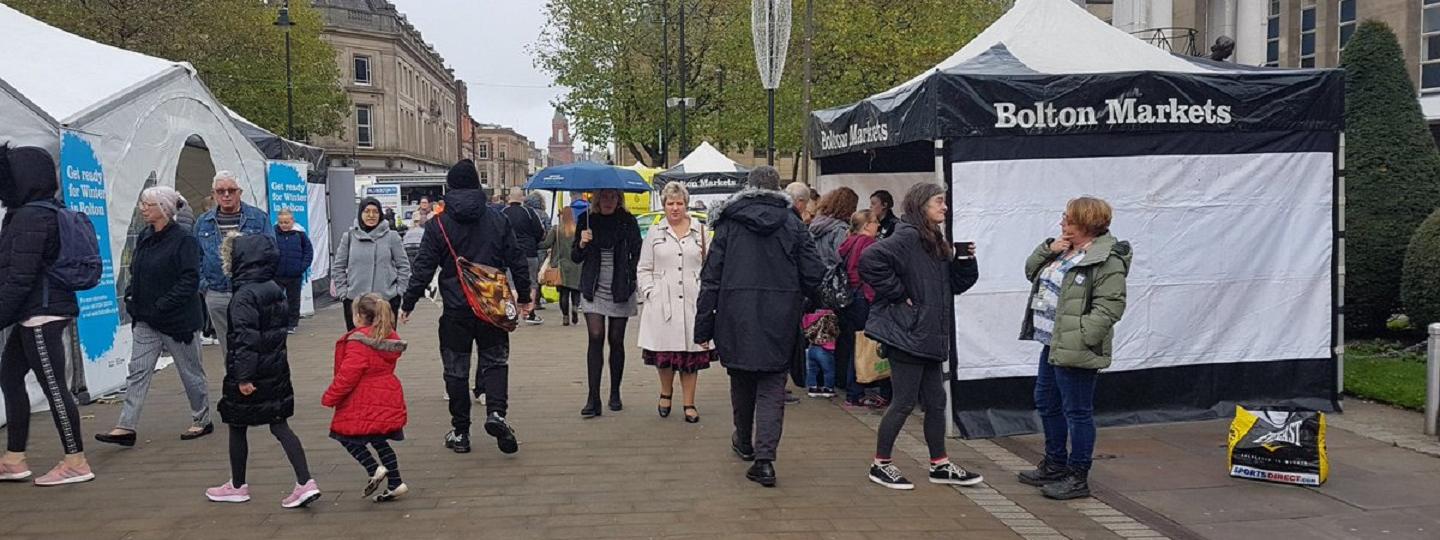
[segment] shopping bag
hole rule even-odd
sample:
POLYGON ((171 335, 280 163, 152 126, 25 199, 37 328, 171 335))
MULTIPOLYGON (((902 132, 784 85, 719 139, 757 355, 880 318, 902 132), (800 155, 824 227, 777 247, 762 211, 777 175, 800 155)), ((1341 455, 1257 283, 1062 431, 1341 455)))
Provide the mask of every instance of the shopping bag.
POLYGON ((1228 462, 1231 477, 1318 487, 1328 479, 1329 466, 1325 438, 1325 415, 1317 411, 1289 408, 1258 408, 1250 411, 1238 405, 1229 431, 1228 462))
POLYGON ((891 365, 888 359, 882 357, 880 353, 880 343, 867 337, 861 330, 855 334, 855 374, 857 382, 866 384, 890 378, 891 365))
POLYGON ((557 288, 552 286, 541 286, 541 295, 548 303, 559 303, 559 292, 557 288))

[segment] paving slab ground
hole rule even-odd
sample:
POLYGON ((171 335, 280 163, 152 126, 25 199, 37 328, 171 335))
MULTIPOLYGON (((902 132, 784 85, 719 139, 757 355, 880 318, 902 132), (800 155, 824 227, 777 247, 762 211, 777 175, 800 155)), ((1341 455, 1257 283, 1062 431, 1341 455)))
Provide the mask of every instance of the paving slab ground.
MULTIPOLYGON (((1225 462, 1229 420, 1105 429, 1100 432, 1092 480, 1099 499, 1173 537, 1225 540, 1283 538, 1432 540, 1440 537, 1440 460, 1435 439, 1422 436, 1419 414, 1350 399, 1345 403, 1346 413, 1328 416, 1327 440, 1331 469, 1328 483, 1315 489, 1228 478, 1225 462)), ((1033 460, 1043 452, 1043 437, 1032 435, 998 440, 1001 445, 1033 460)))
MULTIPOLYGON (((1440 484, 1440 460, 1338 429, 1331 432, 1336 468, 1330 484, 1315 491, 1226 479, 1223 462, 1224 423, 1218 422, 1103 430, 1100 453, 1115 455, 1096 466, 1101 498, 1062 503, 1043 499, 1035 489, 1015 482, 1014 473, 1027 467, 1038 438, 949 442, 952 459, 987 476, 987 483, 975 488, 951 488, 920 482, 912 493, 887 490, 865 479, 880 413, 844 410, 831 400, 806 400, 789 407, 779 463, 780 487, 766 490, 743 479, 746 465, 729 454, 728 380, 718 366, 702 373, 698 404, 703 421, 684 424, 679 400, 669 420, 655 414, 658 386, 653 370, 642 365, 631 328, 624 392, 626 410, 587 421, 577 416, 584 398, 584 329, 560 326, 556 309, 542 310, 546 325, 522 328, 512 336, 510 417, 522 442, 519 454, 504 457, 478 428, 471 455, 450 454, 440 443, 449 427, 435 336, 438 308, 425 304, 401 333, 412 343, 399 368, 410 410, 408 440, 395 445, 410 493, 404 500, 379 505, 362 499, 363 472, 327 434, 330 412, 317 402, 331 375, 334 342, 344 324, 333 306, 306 321, 289 343, 298 403, 292 425, 305 443, 311 468, 325 495, 308 510, 284 510, 278 505, 294 480, 279 448, 264 430, 251 431, 250 481, 254 500, 246 504, 215 504, 204 499, 203 489, 228 479, 226 432, 186 443, 177 438, 188 423, 185 398, 173 368, 157 373, 140 427, 141 443, 130 450, 96 443, 89 437, 114 425, 119 404, 97 404, 81 407, 87 450, 99 479, 89 484, 47 489, 0 483, 0 539, 53 538, 661 538, 992 539, 1249 538, 1440 538, 1440 499, 1425 489, 1440 484)), ((59 446, 47 412, 32 418, 31 466, 40 473, 59 458, 59 446)), ((897 443, 899 465, 912 479, 923 479, 927 455, 917 415, 897 443)), ((215 396, 223 370, 217 348, 208 347, 205 362, 215 396)))

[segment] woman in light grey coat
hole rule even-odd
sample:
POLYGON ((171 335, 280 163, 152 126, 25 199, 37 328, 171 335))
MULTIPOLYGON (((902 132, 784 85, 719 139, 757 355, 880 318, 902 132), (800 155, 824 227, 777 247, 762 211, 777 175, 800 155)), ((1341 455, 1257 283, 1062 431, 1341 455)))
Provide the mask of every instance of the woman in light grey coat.
POLYGON ((376 198, 366 198, 361 203, 360 214, 355 227, 345 233, 332 260, 332 296, 342 297, 347 330, 355 329, 351 304, 367 293, 379 294, 390 302, 394 310, 398 313, 401 295, 410 278, 411 266, 403 246, 402 237, 384 220, 382 207, 376 198))

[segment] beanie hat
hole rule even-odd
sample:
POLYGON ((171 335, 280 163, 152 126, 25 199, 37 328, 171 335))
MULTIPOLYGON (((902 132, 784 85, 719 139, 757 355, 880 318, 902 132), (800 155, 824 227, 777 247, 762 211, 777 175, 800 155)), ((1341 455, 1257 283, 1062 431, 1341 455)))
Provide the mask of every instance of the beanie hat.
POLYGON ((453 166, 449 171, 446 178, 447 187, 451 189, 478 189, 481 187, 477 170, 473 162, 469 159, 462 159, 453 166))

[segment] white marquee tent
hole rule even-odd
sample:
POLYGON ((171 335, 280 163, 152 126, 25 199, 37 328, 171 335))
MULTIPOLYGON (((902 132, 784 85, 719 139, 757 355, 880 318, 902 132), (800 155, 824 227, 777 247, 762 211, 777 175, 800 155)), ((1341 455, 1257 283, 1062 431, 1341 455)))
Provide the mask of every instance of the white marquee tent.
MULTIPOLYGON (((0 63, 0 144, 45 147, 59 163, 62 129, 78 132, 90 139, 106 180, 106 208, 109 219, 109 249, 117 263, 128 260, 125 251, 140 191, 149 184, 177 185, 177 169, 182 169, 182 153, 193 154, 198 147, 210 160, 200 171, 231 170, 238 176, 246 202, 262 207, 266 196, 265 160, 255 146, 241 134, 191 66, 108 46, 65 32, 29 17, 5 5, 0 5, 0 42, 7 59, 0 63)), ((129 332, 120 328, 107 362, 88 360, 83 371, 91 396, 122 388, 129 351, 129 332)))

